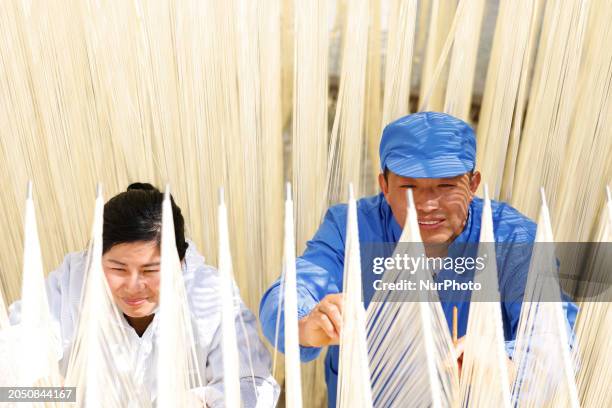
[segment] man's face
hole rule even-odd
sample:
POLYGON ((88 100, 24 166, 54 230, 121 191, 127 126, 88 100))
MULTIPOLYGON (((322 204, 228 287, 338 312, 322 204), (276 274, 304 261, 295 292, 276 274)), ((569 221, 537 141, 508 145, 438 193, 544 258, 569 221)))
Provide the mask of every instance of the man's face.
POLYGON ((136 318, 145 317, 151 315, 158 304, 159 298, 160 268, 160 250, 156 242, 145 242, 121 243, 113 246, 103 255, 103 269, 115 302, 123 313, 129 317, 136 318))
POLYGON ((383 174, 379 174, 379 183, 382 191, 399 225, 404 226, 406 218, 407 204, 407 189, 412 189, 417 213, 421 236, 424 243, 437 244, 451 243, 462 231, 467 218, 469 205, 480 182, 480 173, 476 171, 472 175, 466 174, 450 178, 414 178, 402 177, 389 171, 386 180, 383 174))

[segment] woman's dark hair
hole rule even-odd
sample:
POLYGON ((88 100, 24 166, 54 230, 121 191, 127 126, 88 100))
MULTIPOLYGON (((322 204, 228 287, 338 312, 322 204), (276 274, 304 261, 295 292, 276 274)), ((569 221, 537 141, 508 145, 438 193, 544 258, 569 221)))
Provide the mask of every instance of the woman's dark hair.
MULTIPOLYGON (((162 204, 164 196, 157 188, 147 183, 133 183, 128 186, 127 191, 120 193, 109 200, 104 207, 103 240, 103 253, 107 252, 113 245, 142 241, 155 241, 159 246, 161 242, 162 210, 162 204)), ((171 195, 171 203, 173 215, 176 244, 180 260, 184 258, 187 248, 184 231, 184 219, 180 209, 175 203, 171 195)))

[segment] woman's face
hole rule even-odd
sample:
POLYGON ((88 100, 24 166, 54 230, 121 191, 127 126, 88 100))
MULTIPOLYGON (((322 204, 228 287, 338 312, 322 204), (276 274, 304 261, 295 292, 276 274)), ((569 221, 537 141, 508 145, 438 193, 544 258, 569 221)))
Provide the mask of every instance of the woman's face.
POLYGON ((114 245, 102 257, 103 268, 115 302, 123 313, 127 316, 134 318, 146 317, 152 314, 158 303, 159 299, 160 269, 160 250, 156 242, 139 241, 114 245))

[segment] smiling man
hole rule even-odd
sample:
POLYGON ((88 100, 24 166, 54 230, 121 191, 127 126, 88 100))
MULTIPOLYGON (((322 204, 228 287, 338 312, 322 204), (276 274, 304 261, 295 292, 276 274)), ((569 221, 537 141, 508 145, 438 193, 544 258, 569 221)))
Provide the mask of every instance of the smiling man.
MULTIPOLYGON (((475 134, 468 124, 447 114, 431 112, 421 112, 401 118, 391 123, 384 129, 380 145, 381 172, 379 176, 380 194, 360 199, 357 204, 360 242, 362 246, 362 275, 364 302, 367 307, 374 293, 374 281, 380 277, 363 265, 372 265, 372 254, 364 250, 369 244, 378 243, 395 245, 399 240, 406 217, 406 190, 412 188, 420 231, 428 257, 442 257, 452 254, 461 256, 462 243, 478 243, 483 206, 483 200, 474 196, 482 178, 475 168, 476 146, 475 134)), ((335 407, 339 351, 338 344, 341 327, 344 249, 346 232, 347 206, 343 204, 330 207, 321 225, 302 256, 296 260, 297 276, 299 333, 301 359, 305 362, 317 358, 323 346, 329 346, 326 362, 326 376, 329 407, 335 407)), ((508 356, 512 355, 531 252, 523 250, 535 239, 536 225, 509 205, 493 200, 492 207, 495 239, 505 250, 497 252, 504 332, 508 356)), ((281 284, 278 280, 265 293, 260 306, 260 318, 265 336, 283 351, 284 341, 282 337, 284 322, 280 322, 280 338, 276 344, 274 338, 278 314, 278 299, 281 284)), ((459 336, 465 336, 469 311, 469 301, 447 300, 441 293, 442 305, 450 331, 453 307, 457 306, 459 311, 458 328, 459 336)), ((440 270, 436 275, 435 280, 459 280, 462 276, 453 270, 440 270)), ((565 303, 569 328, 575 320, 577 308, 570 303, 565 303)))

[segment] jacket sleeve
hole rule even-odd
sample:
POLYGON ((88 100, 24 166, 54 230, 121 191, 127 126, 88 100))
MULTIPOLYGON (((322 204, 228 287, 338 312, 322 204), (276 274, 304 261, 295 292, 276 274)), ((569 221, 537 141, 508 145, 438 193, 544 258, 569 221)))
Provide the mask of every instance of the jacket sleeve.
MULTIPOLYGON (((271 374, 271 363, 269 353, 258 336, 256 318, 237 296, 236 303, 236 320, 237 342, 239 357, 240 388, 242 403, 245 408, 258 407, 275 407, 280 393, 280 388, 271 374)), ((223 371, 222 338, 220 323, 215 332, 207 357, 205 372, 207 384, 204 391, 207 408, 225 407, 224 394, 223 371)))
MULTIPOLYGON (((328 210, 321 225, 312 240, 307 243, 307 248, 302 256, 296 259, 298 320, 307 315, 326 295, 340 292, 342 287, 342 281, 344 257, 344 236, 346 220, 346 205, 333 206, 328 210)), ((279 304, 281 293, 281 279, 279 278, 265 293, 260 304, 260 319, 264 335, 273 346, 284 353, 284 309, 283 304, 279 304)), ((300 358, 304 362, 313 360, 320 354, 321 348, 300 346, 300 358)))

